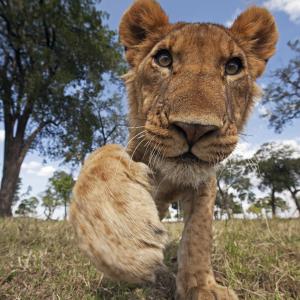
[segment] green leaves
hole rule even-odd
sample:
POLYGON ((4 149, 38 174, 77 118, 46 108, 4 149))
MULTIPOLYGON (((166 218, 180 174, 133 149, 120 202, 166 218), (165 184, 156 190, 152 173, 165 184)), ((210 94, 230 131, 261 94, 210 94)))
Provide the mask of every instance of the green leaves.
POLYGON ((283 198, 279 197, 275 197, 265 196, 267 197, 259 198, 253 203, 251 205, 247 210, 247 212, 252 213, 258 216, 258 217, 262 217, 263 215, 263 211, 264 209, 266 213, 272 212, 273 209, 279 209, 283 212, 288 210, 289 208, 288 204, 287 203, 283 198))
POLYGON ((97 97, 92 97, 89 103, 82 102, 79 106, 76 107, 76 111, 69 118, 67 122, 71 123, 70 128, 77 129, 70 134, 63 134, 60 138, 62 142, 65 161, 75 164, 79 162, 82 163, 87 153, 91 152, 97 148, 103 146, 108 143, 114 143, 123 144, 126 137, 126 122, 122 107, 122 98, 117 94, 115 94, 105 100, 101 100, 97 97))
POLYGON ((216 205, 220 214, 226 213, 230 219, 232 214, 242 212, 242 201, 250 204, 246 212, 260 216, 265 212, 271 212, 274 217, 279 209, 282 212, 289 210, 289 206, 286 198, 280 193, 287 192, 293 200, 300 216, 300 203, 299 199, 300 189, 300 159, 299 155, 293 147, 288 145, 272 142, 263 144, 257 151, 250 160, 245 160, 241 157, 236 156, 226 162, 218 172, 217 177, 218 190, 216 202, 216 205), (265 194, 262 196, 257 196, 257 189, 265 194))
POLYGON ((11 0, 9 1, 0 1, 0 121, 4 123, 5 135, 3 173, 0 194, 0 215, 11 215, 11 209, 21 165, 28 151, 39 151, 42 155, 55 159, 63 159, 74 164, 82 163, 88 152, 108 142, 122 142, 126 132, 122 130, 124 116, 118 89, 121 85, 117 77, 125 68, 116 34, 103 24, 107 14, 96 9, 96 4, 100 1, 88 0, 33 0, 29 1, 11 0), (11 172, 8 167, 12 161, 18 164, 11 172), (117 94, 107 92, 107 85, 117 94))
POLYGON ((293 148, 287 145, 280 145, 276 143, 264 143, 254 155, 254 159, 257 161, 258 167, 256 175, 260 180, 260 182, 258 186, 261 191, 268 191, 270 196, 260 199, 258 199, 254 205, 259 208, 271 208, 274 216, 276 213, 276 208, 278 208, 282 211, 287 210, 288 206, 286 200, 275 195, 277 194, 286 191, 290 193, 300 213, 300 205, 299 208, 296 195, 300 190, 300 159, 293 148))
POLYGON ((63 201, 67 201, 70 197, 71 191, 73 187, 74 183, 72 176, 63 171, 58 171, 54 173, 54 175, 49 180, 50 185, 53 189, 55 194, 63 201))
MULTIPOLYGON (((61 157, 78 162, 91 150, 95 137, 93 133, 99 126, 96 122, 95 106, 100 107, 103 102, 109 103, 108 98, 103 92, 105 84, 119 86, 120 82, 116 78, 124 69, 124 65, 121 55, 121 48, 117 41, 116 33, 110 30, 102 22, 108 15, 95 9, 96 0, 61 0, 25 1, 13 0, 0 3, 0 74, 3 79, 0 83, 0 100, 3 104, 4 113, 3 118, 10 123, 10 128, 16 127, 28 148, 39 150, 43 154, 56 158, 61 157), (67 145, 73 138, 90 145, 83 149, 72 144, 72 155, 77 156, 79 151, 80 160, 70 159, 70 151, 65 151, 67 145), (33 140, 29 138, 36 129, 37 133, 33 140), (76 135, 84 127, 85 134, 76 135)), ((124 116, 118 99, 103 109, 102 113, 113 120, 117 127, 119 121, 114 115, 124 116), (118 110, 111 114, 107 109, 117 104, 118 110)), ((14 138, 12 131, 7 134, 7 138, 14 138)))
POLYGON ((252 190, 253 187, 251 183, 250 178, 246 176, 245 167, 245 161, 241 157, 237 156, 229 160, 228 160, 222 165, 217 174, 217 181, 218 189, 216 201, 216 205, 220 211, 221 217, 223 213, 226 213, 228 218, 231 218, 232 214, 236 214, 243 213, 242 201, 246 201, 251 202, 255 196, 252 190))
POLYGON ((67 207, 71 199, 71 194, 75 181, 71 175, 63 171, 56 171, 52 177, 49 180, 48 188, 45 193, 42 199, 42 204, 45 208, 45 214, 47 218, 50 218, 54 211, 57 206, 64 206, 65 211, 64 216, 65 220, 67 216, 67 207))
POLYGON ((52 216, 55 210, 59 205, 60 203, 56 196, 51 190, 52 189, 48 188, 42 197, 42 203, 41 203, 44 208, 44 213, 47 219, 51 219, 52 216))
POLYGON ((15 212, 15 214, 23 216, 28 216, 36 213, 36 209, 38 205, 39 202, 37 198, 33 196, 32 197, 26 198, 22 200, 17 209, 15 212))
POLYGON ((265 190, 267 188, 272 188, 276 192, 281 192, 285 190, 292 180, 296 184, 297 179, 293 175, 293 165, 297 162, 299 163, 299 158, 294 158, 295 156, 294 150, 289 146, 283 145, 279 145, 275 143, 266 143, 261 146, 261 148, 255 153, 254 157, 258 164, 259 173, 258 171, 256 175, 261 179, 259 187, 261 190, 265 190))
POLYGON ((268 112, 262 116, 269 119, 270 126, 274 128, 276 132, 280 133, 287 124, 300 117, 300 41, 299 39, 294 42, 289 42, 288 45, 296 54, 294 58, 289 61, 287 66, 274 71, 272 75, 272 82, 266 87, 265 92, 264 99, 262 103, 267 106, 268 112))

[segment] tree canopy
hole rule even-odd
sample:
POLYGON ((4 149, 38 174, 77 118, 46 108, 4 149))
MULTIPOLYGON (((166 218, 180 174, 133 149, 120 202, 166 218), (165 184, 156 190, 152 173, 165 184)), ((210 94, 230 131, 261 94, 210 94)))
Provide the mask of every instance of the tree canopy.
POLYGON ((217 191, 216 206, 220 211, 221 218, 224 213, 226 213, 228 218, 235 214, 243 213, 242 202, 245 201, 251 202, 254 201, 255 196, 252 190, 252 185, 249 177, 245 173, 245 166, 246 162, 240 156, 235 156, 223 163, 221 167, 217 173, 217 191))
POLYGON ((36 209, 39 202, 37 197, 32 196, 22 200, 19 204, 15 212, 18 215, 23 216, 23 217, 32 215, 36 213, 36 209))
POLYGON ((266 88, 264 98, 262 102, 267 108, 267 112, 262 116, 268 118, 270 124, 277 132, 281 132, 285 126, 287 124, 300 117, 300 40, 296 40, 295 42, 289 42, 288 45, 296 54, 294 58, 289 61, 287 66, 274 71, 272 75, 272 81, 266 88))
POLYGON ((256 174, 260 181, 258 186, 261 191, 268 191, 269 195, 263 199, 263 203, 268 205, 271 207, 273 216, 276 216, 276 207, 284 209, 287 207, 282 204, 282 199, 275 194, 292 189, 297 191, 297 187, 299 187, 299 171, 295 171, 293 166, 298 160, 295 156, 295 152, 293 148, 287 145, 282 145, 272 142, 274 143, 266 143, 261 146, 259 150, 255 153, 254 158, 257 162, 258 166, 256 174))
POLYGON ((108 96, 104 89, 108 81, 116 83, 116 77, 123 69, 121 50, 116 38, 116 33, 112 31, 104 24, 107 14, 96 9, 95 4, 100 1, 86 0, 34 0, 30 1, 2 0, 0 6, 0 121, 4 123, 5 137, 3 172, 0 194, 0 216, 11 215, 11 206, 22 162, 29 150, 36 150, 52 158, 63 158, 67 161, 82 162, 86 154, 109 140, 114 141, 122 132, 119 126, 123 125, 121 98, 117 95, 108 96))
POLYGON ((64 220, 67 216, 67 206, 71 199, 71 194, 75 181, 71 175, 63 171, 56 171, 53 176, 49 180, 49 184, 46 193, 43 198, 43 205, 45 208, 48 207, 48 211, 50 214, 51 206, 57 206, 62 205, 64 208, 64 220))
MULTIPOLYGON (((251 204, 247 211, 247 212, 252 213, 258 216, 258 217, 262 217, 263 213, 263 208, 265 211, 267 217, 270 211, 271 213, 274 206, 278 211, 278 209, 283 212, 289 209, 289 207, 284 199, 280 197, 274 197, 274 199, 273 199, 269 196, 265 196, 267 197, 258 198, 255 202, 251 204)), ((274 213, 273 216, 275 215, 274 213)))
POLYGON ((53 215, 55 210, 59 205, 60 204, 54 193, 52 192, 50 188, 48 188, 44 193, 42 196, 42 202, 41 204, 44 208, 44 214, 47 220, 51 219, 53 215))

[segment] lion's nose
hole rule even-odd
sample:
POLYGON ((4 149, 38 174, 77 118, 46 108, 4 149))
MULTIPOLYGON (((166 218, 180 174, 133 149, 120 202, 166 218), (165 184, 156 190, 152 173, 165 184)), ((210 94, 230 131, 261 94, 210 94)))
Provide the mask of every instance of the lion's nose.
POLYGON ((192 146, 206 134, 212 132, 216 131, 218 128, 217 126, 213 125, 192 124, 188 123, 180 122, 174 122, 173 124, 177 130, 178 130, 183 132, 189 145, 192 146))

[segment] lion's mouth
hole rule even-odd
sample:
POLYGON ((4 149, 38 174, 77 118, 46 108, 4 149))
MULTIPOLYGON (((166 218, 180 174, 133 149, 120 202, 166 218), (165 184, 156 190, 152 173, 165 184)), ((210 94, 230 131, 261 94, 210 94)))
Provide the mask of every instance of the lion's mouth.
POLYGON ((203 160, 202 160, 195 155, 191 152, 190 151, 182 154, 173 158, 175 160, 180 163, 191 164, 206 164, 207 166, 208 162, 203 160))

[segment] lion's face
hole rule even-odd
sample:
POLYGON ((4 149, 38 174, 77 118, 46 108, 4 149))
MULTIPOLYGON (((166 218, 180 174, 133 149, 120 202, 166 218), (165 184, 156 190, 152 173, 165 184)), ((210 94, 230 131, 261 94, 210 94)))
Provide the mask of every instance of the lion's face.
POLYGON ((132 68, 125 77, 129 93, 131 134, 133 151, 143 152, 151 165, 165 173, 176 173, 175 178, 196 177, 228 156, 234 149, 238 140, 238 136, 245 123, 258 92, 255 80, 263 71, 268 58, 274 53, 277 33, 273 18, 265 9, 251 8, 239 17, 230 30, 215 24, 199 24, 179 23, 170 25, 165 14, 154 0, 138 0, 125 14, 120 26, 121 39, 127 50, 126 55, 132 68))

